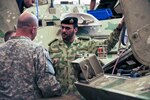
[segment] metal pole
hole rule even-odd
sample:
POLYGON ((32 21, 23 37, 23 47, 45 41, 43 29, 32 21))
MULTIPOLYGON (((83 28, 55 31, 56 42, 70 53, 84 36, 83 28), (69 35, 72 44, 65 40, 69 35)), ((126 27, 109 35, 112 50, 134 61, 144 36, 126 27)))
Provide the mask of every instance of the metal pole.
POLYGON ((80 0, 78 0, 78 1, 80 5, 80 0))
POLYGON ((53 5, 53 0, 51 0, 51 3, 50 8, 51 8, 55 7, 53 5))
POLYGON ((36 15, 39 20, 39 16, 38 11, 39 13, 38 7, 39 3, 38 5, 38 0, 36 0, 36 15))

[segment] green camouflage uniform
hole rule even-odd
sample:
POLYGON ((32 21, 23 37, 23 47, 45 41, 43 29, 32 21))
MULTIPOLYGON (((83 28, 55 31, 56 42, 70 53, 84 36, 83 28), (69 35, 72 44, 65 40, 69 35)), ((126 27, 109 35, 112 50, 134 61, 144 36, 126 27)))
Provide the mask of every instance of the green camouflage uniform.
POLYGON ((108 45, 108 51, 110 51, 115 45, 118 42, 120 31, 119 31, 115 29, 113 33, 111 33, 110 38, 110 39, 104 41, 88 39, 76 38, 73 43, 72 43, 69 45, 65 44, 62 39, 56 39, 49 43, 49 47, 50 57, 53 59, 51 60, 58 59, 58 61, 55 65, 56 77, 60 82, 62 85, 62 89, 63 93, 67 94, 68 93, 76 91, 73 84, 74 84, 75 80, 73 72, 73 69, 71 65, 71 61, 72 61, 80 57, 82 57, 88 55, 90 53, 96 53, 98 47, 105 44, 108 45))
POLYGON ((45 97, 50 97, 56 95, 61 95, 60 87, 60 83, 57 81, 53 75, 54 74, 54 70, 53 68, 50 60, 48 51, 47 51, 41 46, 39 46, 33 43, 29 38, 21 36, 22 37, 14 37, 6 42, 0 45, 0 99, 3 100, 36 100, 36 98, 45 97))
POLYGON ((4 34, 1 30, 0 28, 0 44, 4 42, 4 34))

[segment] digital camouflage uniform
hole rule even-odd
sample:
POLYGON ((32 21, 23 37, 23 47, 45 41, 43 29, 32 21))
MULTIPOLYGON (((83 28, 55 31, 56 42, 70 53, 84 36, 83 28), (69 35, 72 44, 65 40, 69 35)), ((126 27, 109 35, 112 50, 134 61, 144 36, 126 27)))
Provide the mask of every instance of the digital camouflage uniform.
POLYGON ((110 51, 115 45, 118 42, 120 31, 119 31, 115 29, 113 33, 111 33, 110 38, 110 39, 104 41, 88 39, 89 40, 85 39, 76 38, 74 42, 68 46, 60 39, 56 39, 49 43, 49 47, 50 57, 52 57, 53 62, 55 60, 53 59, 58 59, 58 61, 55 65, 56 76, 57 78, 60 82, 62 86, 62 90, 65 94, 76 91, 73 84, 74 84, 75 80, 73 72, 73 69, 71 65, 71 61, 75 60, 77 58, 85 56, 90 53, 96 53, 98 47, 104 44, 108 45, 108 51, 110 51))
POLYGON ((48 97, 56 95, 61 95, 60 86, 59 82, 55 79, 54 75, 53 77, 54 71, 49 57, 49 53, 41 46, 38 46, 31 41, 31 39, 21 36, 23 37, 14 37, 6 42, 6 43, 1 44, 0 49, 0 100, 36 100, 36 98, 44 97, 48 97))

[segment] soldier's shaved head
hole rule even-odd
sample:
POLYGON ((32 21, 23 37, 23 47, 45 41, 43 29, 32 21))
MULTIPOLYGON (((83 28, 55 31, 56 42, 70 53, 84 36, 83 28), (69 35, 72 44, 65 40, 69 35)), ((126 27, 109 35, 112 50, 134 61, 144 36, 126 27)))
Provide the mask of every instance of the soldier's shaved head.
POLYGON ((38 25, 38 21, 35 15, 32 14, 27 12, 22 13, 19 17, 17 27, 20 28, 27 27, 32 25, 36 25, 37 26, 38 25))
POLYGON ((30 13, 26 11, 22 13, 19 17, 17 25, 16 36, 26 36, 30 38, 32 41, 34 39, 37 33, 38 21, 37 17, 31 13, 30 13))

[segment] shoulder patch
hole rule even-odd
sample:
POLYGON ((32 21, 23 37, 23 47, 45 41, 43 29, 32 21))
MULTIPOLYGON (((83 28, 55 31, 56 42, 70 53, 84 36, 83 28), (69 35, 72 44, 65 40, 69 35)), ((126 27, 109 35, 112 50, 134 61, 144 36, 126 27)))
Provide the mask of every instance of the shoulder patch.
POLYGON ((49 46, 56 41, 60 40, 56 38, 55 39, 51 41, 48 45, 49 46))

